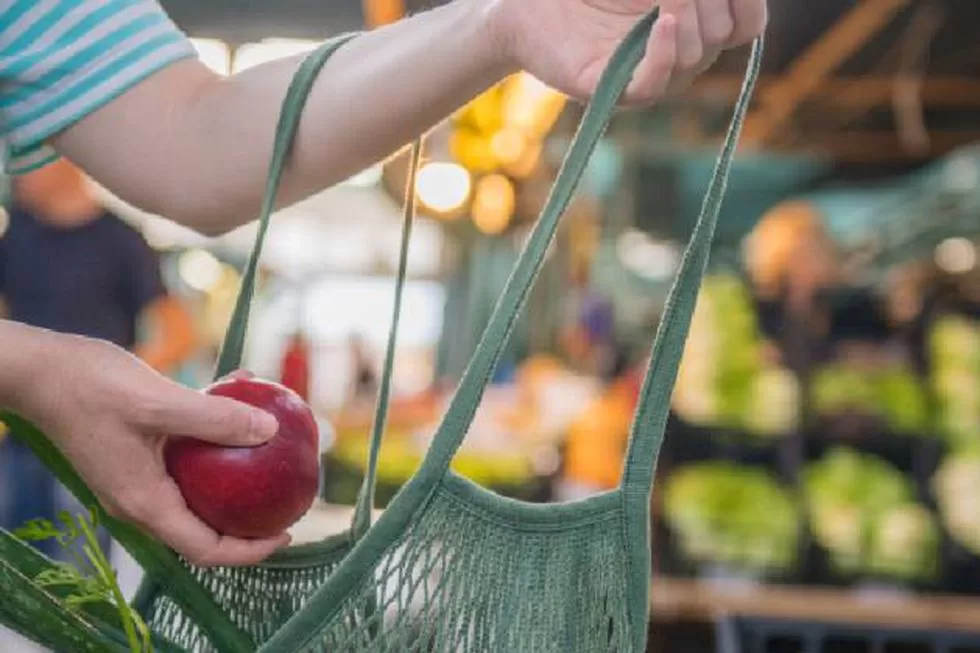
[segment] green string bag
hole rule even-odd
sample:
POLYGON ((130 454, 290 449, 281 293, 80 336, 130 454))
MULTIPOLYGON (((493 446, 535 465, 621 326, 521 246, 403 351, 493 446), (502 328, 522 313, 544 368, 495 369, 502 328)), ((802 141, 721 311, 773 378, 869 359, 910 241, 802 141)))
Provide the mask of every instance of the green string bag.
POLYGON ((650 501, 656 459, 663 437, 672 393, 701 280, 704 275, 728 171, 761 62, 761 40, 754 44, 743 88, 696 226, 668 300, 656 338, 630 438, 620 487, 582 501, 553 505, 530 504, 501 497, 451 472, 450 464, 467 433, 482 396, 589 157, 644 52, 656 13, 639 22, 617 50, 601 79, 540 216, 419 470, 392 500, 383 514, 303 608, 259 650, 263 652, 372 653, 428 651, 449 652, 565 653, 642 652, 645 648, 649 618, 650 548, 650 501))
MULTIPOLYGON (((644 651, 647 629, 650 570, 649 505, 653 474, 681 353, 707 258, 734 148, 760 66, 761 41, 754 45, 745 83, 701 215, 672 290, 654 347, 624 466, 623 482, 617 489, 583 501, 554 505, 534 505, 502 498, 450 472, 449 464, 462 442, 484 390, 590 154, 643 54, 656 12, 639 23, 615 53, 589 107, 550 196, 419 471, 395 497, 376 525, 369 525, 374 471, 387 396, 381 396, 367 473, 351 532, 316 545, 288 550, 260 566, 236 569, 188 569, 174 554, 126 524, 108 518, 107 526, 148 572, 139 600, 155 633, 174 644, 174 650, 234 652, 294 652, 525 651, 561 652, 644 651)), ((119 630, 91 615, 53 611, 59 635, 84 639, 88 647, 68 650, 118 650, 119 630)), ((95 500, 54 447, 21 421, 11 420, 15 428, 86 504, 95 500)), ((30 574, 30 560, 0 550, 0 571, 10 570, 15 581, 0 573, 0 590, 19 587, 30 574)), ((0 620, 32 635, 30 615, 38 610, 0 595, 0 620)), ((289 149, 288 114, 300 112, 305 94, 294 93, 295 82, 286 99, 275 145, 284 162, 289 149)), ((244 341, 245 320, 235 320, 228 342, 244 341)), ((277 179, 271 173, 265 204, 270 212, 277 179)), ((315 77, 314 56, 302 69, 315 77)), ((240 305, 247 307, 250 291, 245 284, 240 305)), ((221 357, 236 362, 238 357, 227 348, 221 357)), ((412 211, 406 213, 405 252, 412 211)), ((384 377, 390 374, 391 338, 384 377)), ((261 225, 257 250, 266 229, 261 225)))

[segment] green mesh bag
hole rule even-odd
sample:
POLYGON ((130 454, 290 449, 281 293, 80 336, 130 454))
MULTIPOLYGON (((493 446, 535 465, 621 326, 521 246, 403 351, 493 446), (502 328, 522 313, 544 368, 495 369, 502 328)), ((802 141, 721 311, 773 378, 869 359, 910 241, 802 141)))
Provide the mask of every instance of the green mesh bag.
MULTIPOLYGON (((620 487, 588 499, 565 504, 535 505, 501 497, 451 472, 450 465, 467 432, 484 391, 592 151, 643 53, 657 12, 638 23, 614 54, 584 117, 539 220, 531 234, 419 470, 398 493, 375 524, 371 522, 376 466, 383 433, 413 207, 407 200, 392 324, 366 473, 350 530, 318 543, 290 548, 255 567, 200 569, 186 564, 174 553, 127 524, 101 514, 103 522, 147 572, 135 603, 152 629, 159 651, 206 653, 451 653, 640 653, 646 646, 650 573, 650 497, 656 460, 663 436, 673 385, 713 236, 729 167, 761 62, 761 40, 753 45, 745 82, 698 221, 667 302, 638 405, 620 487)), ((71 612, 30 579, 53 564, 6 532, 0 533, 0 622, 47 645, 65 651, 128 651, 117 617, 97 606, 71 612)), ((218 366, 219 376, 239 366, 256 268, 279 182, 307 94, 322 64, 349 36, 324 44, 303 63, 284 99, 257 238, 218 366)), ((2 418, 86 505, 98 506, 95 498, 48 439, 16 416, 3 413, 2 418)), ((420 144, 414 144, 410 178, 418 167, 420 144)))

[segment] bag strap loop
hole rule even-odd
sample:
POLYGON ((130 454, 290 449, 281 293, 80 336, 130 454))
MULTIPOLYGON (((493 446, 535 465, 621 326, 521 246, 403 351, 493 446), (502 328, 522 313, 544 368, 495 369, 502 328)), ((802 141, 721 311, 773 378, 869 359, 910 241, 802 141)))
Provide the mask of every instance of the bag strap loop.
POLYGON ((633 72, 644 56, 646 45, 660 11, 656 9, 636 24, 615 51, 601 77, 556 178, 550 194, 492 314, 442 422, 435 435, 418 474, 424 476, 426 484, 435 482, 447 469, 466 436, 483 395, 545 258, 560 219, 570 203, 592 153, 615 111, 619 99, 631 80, 633 72))
POLYGON ((624 489, 645 497, 650 493, 658 453, 662 443, 673 391, 703 276, 705 272, 732 161, 761 65, 763 45, 761 38, 753 43, 743 84, 693 232, 668 297, 653 346, 630 436, 621 484, 624 489))

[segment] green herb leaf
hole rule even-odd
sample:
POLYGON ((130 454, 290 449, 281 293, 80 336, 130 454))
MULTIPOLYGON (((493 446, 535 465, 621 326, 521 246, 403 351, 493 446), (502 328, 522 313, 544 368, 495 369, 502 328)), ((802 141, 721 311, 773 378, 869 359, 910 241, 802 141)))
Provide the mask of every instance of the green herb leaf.
POLYGON ((30 520, 21 527, 14 531, 14 535, 25 541, 43 541, 60 537, 61 531, 50 520, 38 518, 30 520))
POLYGON ((99 544, 96 532, 96 510, 92 507, 87 514, 74 515, 64 510, 57 515, 62 528, 47 519, 33 519, 15 532, 23 540, 36 541, 56 539, 63 548, 68 549, 78 542, 82 544, 82 556, 72 549, 78 564, 59 563, 38 573, 33 579, 38 586, 44 588, 52 587, 71 588, 67 594, 62 593, 61 603, 68 611, 77 612, 84 606, 101 603, 111 606, 117 611, 126 635, 131 653, 152 653, 153 649, 150 631, 140 616, 125 600, 118 584, 117 575, 99 544))
POLYGON ((56 566, 41 572, 33 580, 43 587, 52 586, 79 585, 83 585, 87 579, 78 569, 71 565, 66 563, 61 563, 56 566))
POLYGON ((74 541, 81 535, 81 531, 75 517, 67 511, 59 511, 58 518, 65 528, 61 532, 59 541, 63 546, 74 541))

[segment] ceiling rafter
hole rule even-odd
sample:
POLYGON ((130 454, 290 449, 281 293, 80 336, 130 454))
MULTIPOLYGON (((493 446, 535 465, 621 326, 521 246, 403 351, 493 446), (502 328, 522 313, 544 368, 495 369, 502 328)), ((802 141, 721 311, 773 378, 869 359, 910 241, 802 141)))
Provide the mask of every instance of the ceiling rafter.
MULTIPOLYGON (((891 104, 896 84, 902 83, 902 76, 872 75, 829 78, 821 83, 819 95, 813 95, 804 100, 821 106, 844 109, 855 109, 871 107, 886 107, 891 104)), ((961 108, 970 109, 980 107, 980 78, 967 76, 937 76, 923 78, 919 92, 925 107, 951 109, 961 108)), ((736 98, 742 82, 742 77, 718 74, 706 76, 699 80, 681 97, 680 101, 731 103, 736 98)), ((759 81, 760 97, 771 86, 780 82, 778 77, 766 76, 759 81)))
POLYGON ((801 102, 820 91, 824 82, 842 63, 855 54, 909 4, 909 0, 860 0, 796 59, 783 76, 760 93, 758 107, 747 119, 743 132, 745 140, 757 146, 772 142, 791 118, 801 102))
MULTIPOLYGON (((811 141, 811 146, 799 145, 789 148, 793 153, 809 152, 828 155, 837 161, 849 163, 910 163, 921 162, 941 157, 957 149, 980 141, 980 130, 947 130, 930 132, 930 140, 923 149, 910 150, 899 134, 892 130, 851 130, 821 135, 817 141, 811 141)), ((783 148, 774 148, 778 151, 783 148)))

